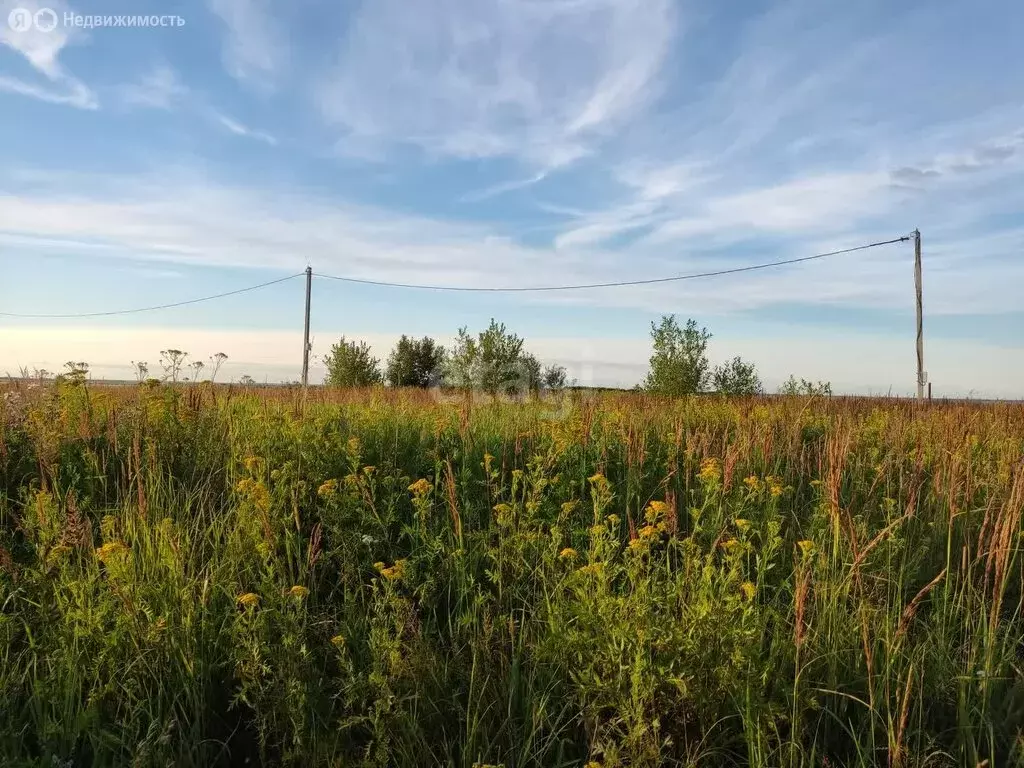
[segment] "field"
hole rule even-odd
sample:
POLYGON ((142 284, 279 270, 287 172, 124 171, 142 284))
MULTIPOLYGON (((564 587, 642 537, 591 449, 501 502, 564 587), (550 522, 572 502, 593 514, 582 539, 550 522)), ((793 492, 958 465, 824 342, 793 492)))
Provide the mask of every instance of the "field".
POLYGON ((654 400, 637 394, 570 395, 553 401, 505 402, 388 390, 342 392, 153 386, 111 388, 18 384, 0 396, 0 761, 4 766, 211 765, 398 766, 1007 766, 1024 764, 1024 575, 1020 552, 1024 501, 1024 407, 1017 405, 926 405, 832 398, 654 400))

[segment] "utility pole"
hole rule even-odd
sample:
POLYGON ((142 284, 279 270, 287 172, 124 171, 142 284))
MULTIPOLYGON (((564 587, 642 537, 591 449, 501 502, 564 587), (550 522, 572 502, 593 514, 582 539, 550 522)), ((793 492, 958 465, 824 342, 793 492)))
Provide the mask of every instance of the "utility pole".
POLYGON ((921 235, 919 229, 915 229, 913 234, 914 238, 915 258, 916 323, 917 386, 917 400, 921 403, 924 399, 924 387, 926 380, 926 375, 924 371, 923 330, 922 283, 921 235))
POLYGON ((311 287, 312 281, 312 271, 311 266, 307 266, 306 271, 305 317, 304 330, 303 357, 302 374, 302 385, 304 389, 308 386, 309 360, 310 346, 309 340, 310 332, 311 287))

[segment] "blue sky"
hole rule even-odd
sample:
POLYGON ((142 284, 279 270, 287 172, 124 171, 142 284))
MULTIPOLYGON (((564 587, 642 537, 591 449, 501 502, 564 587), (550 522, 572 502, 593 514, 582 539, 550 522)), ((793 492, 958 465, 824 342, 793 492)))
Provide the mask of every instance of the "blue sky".
MULTIPOLYGON (((721 3, 662 0, 370 0, 364 2, 213 0, 173 3, 0 0, 0 311, 19 313, 89 312, 172 302, 261 282, 304 270, 361 278, 467 286, 519 286, 653 278, 797 257, 921 231, 925 247, 926 366, 937 393, 1024 397, 1024 5, 1012 2, 721 3), (82 29, 63 25, 65 15, 177 14, 184 26, 82 29), (62 22, 51 32, 13 30, 6 22, 12 10, 54 9, 62 22)), ((584 292, 509 295, 432 293, 315 281, 313 327, 317 355, 341 334, 369 340, 382 357, 399 332, 450 337, 460 325, 479 328, 493 315, 524 336, 542 359, 564 363, 581 382, 632 385, 645 374, 649 323, 663 312, 695 318, 715 333, 710 352, 716 362, 739 353, 757 363, 769 388, 790 374, 831 381, 844 392, 911 392, 915 380, 912 249, 908 243, 788 267, 697 281, 584 292)), ((300 366, 302 283, 297 280, 214 303, 104 320, 0 320, 0 371, 88 360, 98 376, 127 377, 131 359, 157 360, 160 348, 179 347, 202 359, 224 350, 227 376, 294 380, 300 366)))

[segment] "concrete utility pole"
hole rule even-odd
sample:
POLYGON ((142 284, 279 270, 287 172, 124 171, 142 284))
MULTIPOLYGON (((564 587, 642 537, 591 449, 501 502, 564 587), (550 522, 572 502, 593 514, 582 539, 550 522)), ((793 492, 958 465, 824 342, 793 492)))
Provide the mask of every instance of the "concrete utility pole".
POLYGON ((306 271, 305 319, 304 328, 303 360, 301 381, 304 388, 308 386, 309 361, 310 345, 309 341, 310 331, 311 290, 312 278, 312 271, 311 266, 307 266, 306 271))
POLYGON ((927 377, 924 368, 923 335, 922 281, 921 235, 919 230, 915 229, 913 234, 915 251, 915 280, 916 302, 916 344, 917 366, 917 400, 920 402, 924 400, 924 389, 927 377))

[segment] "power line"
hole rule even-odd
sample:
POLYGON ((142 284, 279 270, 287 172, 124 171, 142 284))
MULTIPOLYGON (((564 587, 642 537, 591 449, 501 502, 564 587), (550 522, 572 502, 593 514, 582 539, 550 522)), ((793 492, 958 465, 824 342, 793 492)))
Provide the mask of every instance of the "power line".
POLYGON ((443 291, 474 292, 539 292, 590 289, 654 284, 703 278, 746 272, 809 261, 868 249, 911 240, 910 235, 898 238, 797 258, 714 271, 659 278, 598 283, 550 286, 518 287, 475 287, 411 284, 346 277, 314 273, 315 277, 360 284, 398 288, 443 291))
POLYGON ((154 306, 111 311, 84 313, 58 314, 25 314, 0 312, 0 316, 5 317, 33 319, 67 319, 123 315, 179 307, 227 297, 253 291, 302 276, 306 273, 299 273, 263 283, 227 292, 184 301, 154 306))

